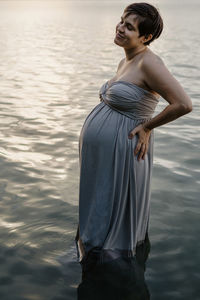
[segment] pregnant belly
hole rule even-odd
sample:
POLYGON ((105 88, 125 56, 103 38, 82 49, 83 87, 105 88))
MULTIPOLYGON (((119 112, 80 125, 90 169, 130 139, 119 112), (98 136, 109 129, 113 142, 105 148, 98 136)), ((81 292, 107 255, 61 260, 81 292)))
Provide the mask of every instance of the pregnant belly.
POLYGON ((81 130, 80 137, 79 141, 82 146, 83 142, 85 146, 102 147, 108 147, 112 145, 114 140, 115 140, 119 125, 120 120, 118 114, 104 104, 103 106, 101 102, 101 104, 96 106, 88 116, 87 116, 85 121, 81 130))
MULTIPOLYGON (((134 150, 138 140, 138 135, 136 134, 131 140, 128 137, 129 132, 139 125, 140 120, 135 120, 128 117, 115 111, 105 104, 101 103, 95 107, 86 118, 81 131, 79 141, 80 150, 83 150, 93 155, 95 151, 105 156, 105 154, 111 157, 116 149, 118 153, 122 153, 127 151, 134 150)), ((150 140, 151 143, 151 137, 150 140)))
MULTIPOLYGON (((136 161, 139 153, 135 156, 133 152, 138 141, 138 137, 137 133, 131 140, 128 137, 129 132, 134 128, 139 125, 139 121, 131 119, 113 110, 105 104, 101 103, 94 108, 86 118, 80 133, 79 144, 80 164, 83 170, 87 169, 87 172, 91 172, 95 177, 98 172, 102 173, 102 166, 104 167, 103 178, 104 178, 105 173, 112 174, 112 176, 118 162, 129 160, 131 156, 135 161, 133 165, 138 164, 136 161)), ((139 168, 147 167, 153 148, 153 141, 151 135, 150 137, 148 151, 145 161, 140 161, 139 168)))

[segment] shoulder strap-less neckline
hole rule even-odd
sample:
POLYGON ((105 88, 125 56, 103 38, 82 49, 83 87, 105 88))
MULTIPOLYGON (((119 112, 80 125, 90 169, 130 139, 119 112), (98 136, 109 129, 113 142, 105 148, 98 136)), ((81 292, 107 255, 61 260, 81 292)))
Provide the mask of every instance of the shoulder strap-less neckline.
POLYGON ((126 81, 122 80, 118 80, 113 82, 112 81, 109 85, 109 81, 106 82, 108 90, 110 88, 112 88, 110 87, 114 84, 121 83, 136 87, 137 88, 141 90, 150 95, 157 100, 159 99, 154 95, 154 94, 147 90, 133 83, 126 81))

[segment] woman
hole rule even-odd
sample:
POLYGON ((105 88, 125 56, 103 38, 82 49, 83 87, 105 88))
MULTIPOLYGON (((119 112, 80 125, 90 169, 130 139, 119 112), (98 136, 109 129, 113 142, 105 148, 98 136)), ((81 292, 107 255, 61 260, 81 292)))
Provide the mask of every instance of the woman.
POLYGON ((75 239, 77 250, 77 255, 80 263, 85 265, 90 253, 98 253, 101 262, 108 261, 121 256, 130 257, 135 255, 136 247, 145 241, 148 231, 150 204, 150 187, 152 170, 154 134, 153 129, 176 119, 192 111, 192 102, 181 86, 168 70, 160 57, 152 52, 148 47, 152 41, 159 37, 163 28, 163 21, 157 9, 152 5, 145 3, 134 3, 126 7, 120 21, 116 27, 116 35, 114 41, 117 45, 124 48, 125 56, 120 62, 115 77, 103 84, 100 90, 100 97, 101 101, 88 115, 82 127, 79 143, 80 169, 79 206, 79 224, 75 239), (153 118, 152 117, 160 95, 169 103, 164 110, 153 118))

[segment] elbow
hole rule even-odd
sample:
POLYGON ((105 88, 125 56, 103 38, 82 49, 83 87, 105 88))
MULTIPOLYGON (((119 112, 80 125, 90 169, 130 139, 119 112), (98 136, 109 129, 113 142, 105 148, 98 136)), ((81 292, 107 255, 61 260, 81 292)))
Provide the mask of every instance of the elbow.
POLYGON ((182 104, 181 107, 182 112, 185 114, 192 112, 193 108, 192 103, 190 104, 182 104))
POLYGON ((193 108, 193 106, 191 105, 188 106, 184 109, 186 109, 186 113, 188 113, 192 112, 193 108))
POLYGON ((190 109, 187 111, 189 112, 187 113, 192 112, 193 108, 193 106, 191 106, 187 109, 190 109))
POLYGON ((192 102, 190 98, 189 99, 189 100, 187 104, 184 106, 186 106, 185 110, 186 108, 187 113, 192 112, 193 108, 192 102))

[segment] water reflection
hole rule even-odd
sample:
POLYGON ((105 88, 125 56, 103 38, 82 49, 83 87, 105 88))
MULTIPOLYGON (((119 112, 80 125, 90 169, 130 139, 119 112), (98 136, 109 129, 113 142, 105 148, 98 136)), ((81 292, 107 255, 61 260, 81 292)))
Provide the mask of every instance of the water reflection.
POLYGON ((78 300, 108 300, 115 300, 119 299, 128 300, 132 299, 137 300, 145 300, 150 299, 150 294, 145 279, 146 262, 150 252, 151 244, 147 233, 144 243, 138 246, 136 250, 136 255, 133 257, 122 257, 106 261, 107 262, 101 262, 98 250, 92 252, 83 260, 81 265, 82 269, 82 281, 79 285, 77 290, 78 300))

